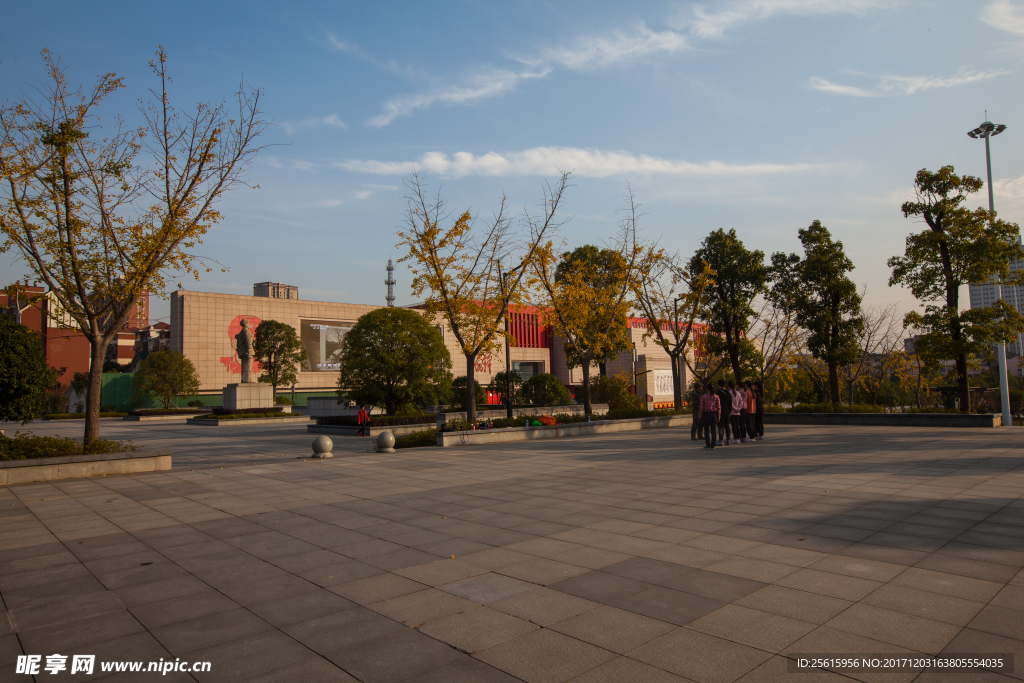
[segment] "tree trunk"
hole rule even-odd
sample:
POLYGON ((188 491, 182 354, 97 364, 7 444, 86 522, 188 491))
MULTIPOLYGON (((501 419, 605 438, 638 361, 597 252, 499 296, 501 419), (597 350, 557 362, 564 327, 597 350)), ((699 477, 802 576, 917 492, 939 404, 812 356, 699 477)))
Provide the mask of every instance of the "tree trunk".
POLYGON ((467 369, 466 376, 467 380, 466 395, 467 421, 472 424, 476 418, 475 376, 475 361, 477 354, 465 353, 467 364, 467 369))
POLYGON ((91 363, 89 371, 89 380, 86 399, 85 428, 83 444, 87 445, 99 439, 99 417, 101 405, 102 375, 106 346, 102 337, 98 340, 90 340, 90 347, 91 363))
POLYGON ((828 363, 830 397, 833 405, 840 405, 840 400, 838 370, 837 364, 833 363, 828 363))
POLYGON ((583 388, 584 410, 587 416, 592 416, 592 407, 590 389, 590 356, 584 358, 581 365, 583 376, 583 388))
POLYGON ((965 354, 959 354, 956 359, 957 380, 959 389, 960 399, 960 411, 964 413, 969 413, 971 409, 967 367, 967 360, 965 354))
POLYGON ((681 384, 681 374, 679 370, 680 359, 678 355, 670 355, 672 366, 673 394, 674 404, 674 409, 678 411, 682 408, 683 402, 682 398, 683 394, 681 384))
POLYGON ((738 343, 733 340, 731 327, 727 324, 724 331, 726 344, 731 366, 734 373, 734 378, 737 383, 742 382, 742 375, 739 363, 739 358, 738 343))

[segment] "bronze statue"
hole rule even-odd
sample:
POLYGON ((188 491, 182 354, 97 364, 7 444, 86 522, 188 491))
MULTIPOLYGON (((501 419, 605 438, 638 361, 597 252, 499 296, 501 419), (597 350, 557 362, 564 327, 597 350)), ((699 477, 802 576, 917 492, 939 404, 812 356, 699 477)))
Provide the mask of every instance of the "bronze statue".
POLYGON ((241 364, 241 383, 251 383, 255 381, 253 377, 253 333, 251 332, 248 319, 243 318, 241 322, 242 330, 235 336, 236 342, 236 351, 241 364))

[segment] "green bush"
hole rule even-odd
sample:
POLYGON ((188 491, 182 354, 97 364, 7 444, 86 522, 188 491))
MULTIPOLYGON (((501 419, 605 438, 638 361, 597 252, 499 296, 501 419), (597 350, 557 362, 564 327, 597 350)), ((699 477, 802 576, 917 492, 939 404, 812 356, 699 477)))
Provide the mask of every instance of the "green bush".
POLYGON ((799 404, 790 408, 787 412, 794 413, 882 413, 886 412, 884 406, 865 404, 855 404, 851 405, 826 403, 818 404, 799 404))
MULTIPOLYGON (((459 376, 454 379, 451 386, 452 396, 452 404, 463 410, 467 409, 465 400, 468 378, 465 376, 459 376)), ((474 394, 478 407, 485 399, 485 392, 479 383, 474 379, 474 394)))
POLYGON ((629 391, 629 383, 621 377, 615 376, 599 376, 591 378, 591 403, 606 403, 610 409, 638 409, 644 407, 644 401, 629 391))
MULTIPOLYGON (((397 426, 436 423, 436 414, 426 414, 422 415, 400 415, 396 416, 370 415, 370 424, 374 426, 397 426)), ((345 416, 328 416, 317 418, 317 425, 358 426, 357 416, 353 415, 345 416)))
POLYGON ((550 373, 541 373, 532 377, 524 383, 522 391, 523 399, 536 406, 544 406, 567 405, 572 403, 572 397, 570 392, 556 376, 550 373))
POLYGON ((195 399, 188 402, 187 405, 189 407, 205 407, 205 403, 199 399, 195 399))
POLYGON ((787 412, 786 406, 778 405, 769 405, 765 404, 764 407, 764 413, 783 413, 787 412))
POLYGON ((65 437, 41 436, 18 432, 13 438, 0 437, 0 460, 18 460, 53 457, 112 453, 135 452, 141 449, 129 441, 125 442, 103 439, 94 440, 86 449, 80 440, 65 437))
POLYGON ((396 437, 395 444, 395 449, 406 448, 414 448, 432 446, 437 446, 437 430, 432 429, 413 432, 396 437))
POLYGON ((293 405, 292 401, 288 397, 281 395, 275 396, 275 405, 293 405))

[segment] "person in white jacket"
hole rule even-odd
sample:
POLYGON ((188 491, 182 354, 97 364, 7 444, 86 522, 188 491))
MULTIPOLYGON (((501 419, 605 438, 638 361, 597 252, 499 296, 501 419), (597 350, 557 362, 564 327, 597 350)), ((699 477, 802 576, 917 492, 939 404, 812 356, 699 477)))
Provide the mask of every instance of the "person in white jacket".
POLYGON ((732 410, 730 416, 732 423, 734 442, 746 443, 745 421, 745 415, 747 411, 747 397, 745 391, 738 390, 735 381, 729 381, 729 391, 732 402, 732 410))

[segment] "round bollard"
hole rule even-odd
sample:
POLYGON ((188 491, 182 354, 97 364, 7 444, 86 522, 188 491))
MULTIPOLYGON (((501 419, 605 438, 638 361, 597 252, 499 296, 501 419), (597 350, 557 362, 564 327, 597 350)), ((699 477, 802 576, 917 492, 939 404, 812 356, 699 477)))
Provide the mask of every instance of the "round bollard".
POLYGON ((313 457, 324 458, 332 458, 333 456, 332 452, 333 442, 331 438, 325 435, 321 435, 314 439, 312 445, 313 457))
POLYGON ((378 434, 377 441, 377 452, 382 453, 391 453, 395 452, 394 446, 395 442, 394 434, 389 430, 385 430, 378 434))

